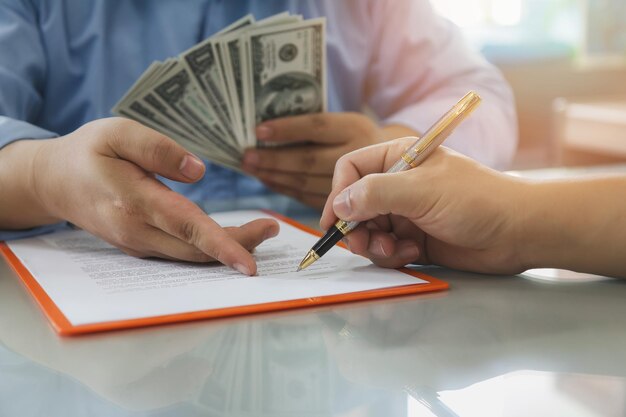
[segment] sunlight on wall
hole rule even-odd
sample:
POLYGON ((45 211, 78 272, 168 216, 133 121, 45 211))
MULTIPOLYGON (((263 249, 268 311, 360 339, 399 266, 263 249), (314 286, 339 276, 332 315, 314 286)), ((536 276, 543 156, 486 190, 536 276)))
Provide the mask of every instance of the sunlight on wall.
POLYGON ((584 27, 582 19, 583 9, 581 0, 430 0, 433 7, 437 12, 462 28, 468 39, 478 48, 497 49, 492 58, 498 59, 498 55, 513 58, 517 56, 542 57, 553 55, 571 56, 581 49, 584 27))
POLYGON ((495 24, 503 26, 512 26, 520 23, 522 15, 522 0, 493 0, 491 3, 491 16, 495 24))
POLYGON ((487 22, 491 22, 497 25, 506 26, 516 25, 520 23, 522 16, 522 0, 466 0, 461 2, 457 0, 433 0, 432 3, 436 11, 445 16, 459 26, 465 28, 472 28, 487 22))

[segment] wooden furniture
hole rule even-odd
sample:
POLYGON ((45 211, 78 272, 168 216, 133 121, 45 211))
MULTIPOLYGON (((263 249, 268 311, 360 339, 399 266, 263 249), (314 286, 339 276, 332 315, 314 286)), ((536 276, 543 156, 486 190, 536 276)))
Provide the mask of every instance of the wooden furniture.
POLYGON ((615 97, 572 99, 559 98, 554 101, 553 107, 554 121, 551 148, 553 159, 557 165, 569 166, 602 164, 626 161, 626 96, 615 96, 615 97))

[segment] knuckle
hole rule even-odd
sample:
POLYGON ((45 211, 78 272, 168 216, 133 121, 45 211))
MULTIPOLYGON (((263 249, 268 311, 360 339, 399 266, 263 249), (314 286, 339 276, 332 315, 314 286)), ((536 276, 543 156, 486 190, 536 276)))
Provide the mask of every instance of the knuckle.
POLYGON ((333 180, 337 176, 345 173, 349 171, 352 164, 351 160, 352 158, 351 153, 346 153, 337 159, 336 163, 335 161, 333 180))
POLYGON ((101 126, 101 124, 106 126, 109 138, 113 143, 120 145, 122 144, 128 130, 138 122, 132 120, 119 117, 115 117, 107 119, 95 121, 94 123, 96 128, 101 126))
POLYGON ((317 161, 317 157, 315 153, 316 152, 307 152, 302 155, 301 160, 301 166, 306 169, 310 169, 314 167, 317 161))
POLYGON ((196 223, 188 219, 181 222, 178 226, 177 235, 184 241, 192 245, 195 241, 197 236, 197 228, 196 223))
POLYGON ((193 262, 202 263, 211 262, 215 260, 214 258, 208 255, 201 251, 197 250, 192 253, 190 259, 193 262))
POLYGON ((307 176, 305 175, 294 175, 289 177, 287 177, 291 179, 292 186, 297 187, 302 189, 306 189, 308 186, 309 180, 307 176))
POLYGON ((379 200, 380 196, 380 192, 378 182, 379 175, 367 175, 363 180, 361 191, 361 196, 363 200, 369 204, 377 204, 379 200))
POLYGON ((355 200, 355 197, 361 197, 358 199, 360 199, 366 202, 371 202, 372 192, 372 187, 370 179, 367 177, 365 177, 362 182, 360 189, 360 193, 351 193, 351 198, 355 200))
POLYGON ((344 154, 338 158, 335 164, 335 172, 343 170, 347 164, 349 160, 349 153, 344 154))
POLYGON ((329 123, 329 118, 327 113, 314 113, 316 114, 312 114, 310 120, 312 128, 318 130, 324 130, 328 127, 329 123))
POLYGON ((136 247, 140 242, 137 237, 135 232, 133 231, 139 223, 143 214, 141 207, 134 201, 122 196, 117 196, 112 199, 110 207, 105 212, 103 217, 115 219, 117 227, 113 232, 114 240, 120 245, 128 247, 136 247))
POLYGON ((148 142, 144 151, 144 155, 147 160, 152 162, 155 166, 159 166, 167 163, 174 152, 174 148, 170 140, 164 136, 160 135, 155 135, 154 139, 148 142))
POLYGON ((272 152, 266 152, 258 151, 259 161, 259 167, 264 168, 276 168, 280 166, 280 165, 275 156, 272 152))

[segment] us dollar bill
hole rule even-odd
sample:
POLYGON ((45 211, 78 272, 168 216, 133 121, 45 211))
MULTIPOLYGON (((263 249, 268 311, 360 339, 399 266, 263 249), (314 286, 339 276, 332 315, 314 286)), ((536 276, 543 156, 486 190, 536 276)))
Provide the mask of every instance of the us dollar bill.
POLYGON ((225 81, 220 45, 216 37, 253 25, 254 19, 252 15, 247 15, 228 26, 216 34, 181 54, 181 60, 187 67, 194 81, 201 92, 208 105, 212 107, 222 128, 231 139, 236 142, 243 133, 239 123, 233 123, 233 114, 225 81))
POLYGON ((153 89, 154 93, 162 100, 182 118, 202 137, 207 139, 221 152, 232 157, 237 158, 239 153, 238 149, 230 143, 221 127, 215 114, 212 109, 206 106, 192 83, 191 77, 187 69, 183 65, 179 64, 171 70, 171 76, 169 72, 164 80, 159 82, 153 89))
POLYGON ((235 133, 233 129, 227 102, 223 92, 225 92, 225 87, 222 82, 219 65, 212 40, 207 40, 188 51, 182 54, 181 58, 183 62, 200 91, 206 103, 213 108, 221 128, 233 139, 235 139, 235 133))
POLYGON ((275 118, 326 111, 326 84, 325 65, 326 61, 325 44, 325 18, 304 21, 293 24, 259 29, 247 32, 245 43, 247 58, 250 64, 248 77, 249 85, 244 91, 247 106, 248 134, 253 136, 253 129, 258 124, 275 118))
MULTIPOLYGON (((224 77, 226 88, 229 92, 234 123, 239 125, 243 135, 243 148, 255 146, 256 141, 254 137, 249 135, 249 125, 247 115, 247 106, 245 100, 244 89, 246 89, 249 70, 248 60, 243 45, 246 39, 245 33, 251 29, 250 27, 246 27, 219 38, 219 42, 224 73, 224 77)), ((254 29, 285 24, 294 23, 302 20, 302 16, 298 15, 293 16, 286 12, 284 12, 266 18, 256 22, 253 27, 254 29)))
POLYGON ((150 66, 135 83, 115 106, 111 111, 116 115, 133 119, 174 139, 194 142, 198 142, 197 138, 193 138, 193 132, 174 118, 166 105, 156 99, 153 94, 149 93, 145 94, 146 86, 150 86, 152 82, 158 80, 161 74, 166 73, 172 62, 161 63, 159 62, 153 62, 150 66))
POLYGON ((246 148, 257 146, 254 130, 258 123, 277 117, 321 111, 326 110, 325 50, 324 19, 303 21, 301 16, 285 12, 257 21, 250 15, 245 16, 176 57, 169 58, 162 62, 155 61, 146 69, 112 109, 114 114, 133 119, 172 138, 197 155, 238 171, 241 158, 246 148))

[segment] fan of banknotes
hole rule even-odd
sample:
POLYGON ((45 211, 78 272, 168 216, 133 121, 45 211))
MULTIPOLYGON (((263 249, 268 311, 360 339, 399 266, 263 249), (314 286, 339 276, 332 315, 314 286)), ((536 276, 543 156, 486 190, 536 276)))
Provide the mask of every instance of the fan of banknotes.
POLYGON ((263 121, 285 116, 326 111, 325 18, 304 20, 300 15, 291 15, 285 12, 259 21, 249 14, 176 57, 152 63, 112 110, 114 114, 135 120, 172 138, 191 152, 223 166, 238 170, 243 152, 247 148, 257 146, 254 127, 263 121))

